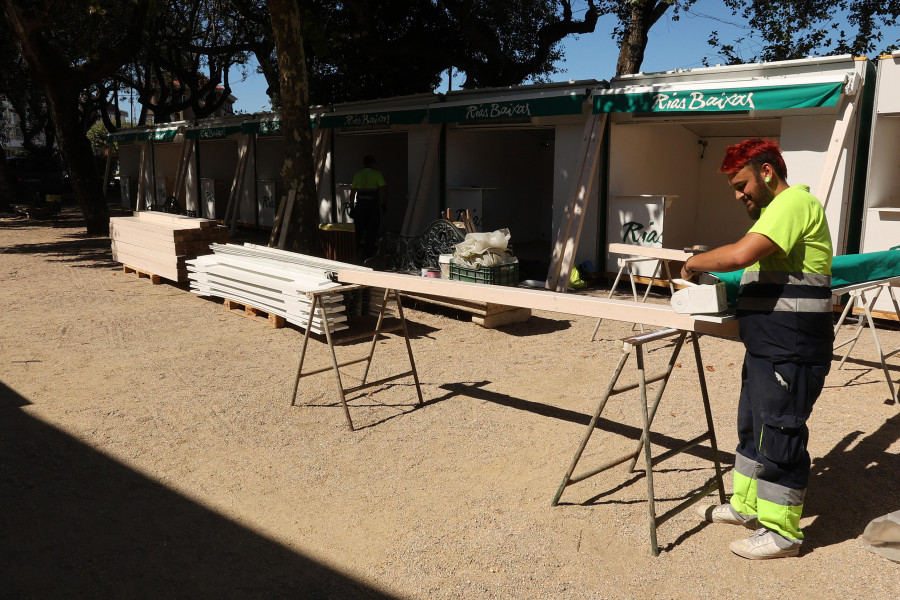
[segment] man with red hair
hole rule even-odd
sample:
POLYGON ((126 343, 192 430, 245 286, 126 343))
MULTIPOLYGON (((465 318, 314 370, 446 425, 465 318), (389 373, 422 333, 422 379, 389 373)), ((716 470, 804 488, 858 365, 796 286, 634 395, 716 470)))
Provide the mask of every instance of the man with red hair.
POLYGON ((746 235, 736 242, 689 258, 682 269, 682 277, 689 280, 699 271, 727 272, 743 269, 737 303, 740 334, 745 350, 737 421, 738 437, 734 473, 734 492, 728 504, 700 507, 698 511, 709 522, 739 524, 757 531, 748 538, 730 543, 731 551, 750 560, 797 556, 803 537, 800 521, 810 470, 807 421, 830 367, 833 342, 831 288, 832 244, 822 205, 804 185, 788 186, 786 166, 776 141, 756 138, 728 147, 719 171, 727 175, 728 182, 755 222, 746 235))

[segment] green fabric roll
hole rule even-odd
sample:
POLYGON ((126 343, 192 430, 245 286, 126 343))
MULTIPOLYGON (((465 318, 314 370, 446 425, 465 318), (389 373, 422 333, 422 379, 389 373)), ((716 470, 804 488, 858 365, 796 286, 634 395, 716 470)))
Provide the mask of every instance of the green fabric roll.
MULTIPOLYGON (((892 277, 900 276, 900 248, 885 251, 861 254, 836 256, 833 260, 832 269, 832 287, 837 287, 892 277)), ((711 273, 726 284, 726 292, 729 303, 735 303, 743 270, 724 273, 711 273)))

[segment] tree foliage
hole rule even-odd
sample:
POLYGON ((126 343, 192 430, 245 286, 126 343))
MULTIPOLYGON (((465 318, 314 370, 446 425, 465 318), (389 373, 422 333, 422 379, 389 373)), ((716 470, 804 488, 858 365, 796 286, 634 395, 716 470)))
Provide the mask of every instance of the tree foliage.
MULTIPOLYGON (((452 69, 465 74, 464 88, 518 85, 528 80, 542 80, 556 71, 554 65, 562 56, 560 43, 567 35, 593 32, 599 16, 594 0, 585 0, 583 10, 576 10, 571 0, 398 0, 381 1, 369 0, 300 0, 302 26, 309 74, 311 102, 321 104, 429 92, 436 88, 444 74, 452 69)), ((262 66, 267 58, 257 55, 262 66)))
POLYGON ((720 39, 718 31, 711 32, 709 42, 728 64, 797 59, 815 55, 851 54, 861 56, 897 48, 897 41, 893 40, 883 43, 883 29, 896 25, 900 11, 900 0, 722 0, 732 13, 751 26, 746 36, 732 41, 720 39))
POLYGON ((88 91, 94 85, 109 78, 137 50, 149 0, 132 0, 125 2, 110 0, 31 0, 0 0, 2 10, 31 79, 42 91, 54 125, 58 145, 66 164, 75 193, 84 214, 87 231, 94 234, 106 234, 108 230, 108 210, 85 131, 92 105, 88 91))

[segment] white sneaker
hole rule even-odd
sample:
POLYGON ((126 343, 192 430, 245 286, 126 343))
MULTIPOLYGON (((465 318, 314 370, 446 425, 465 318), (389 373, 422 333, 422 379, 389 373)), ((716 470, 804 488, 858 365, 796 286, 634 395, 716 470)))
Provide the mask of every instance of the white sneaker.
POLYGON ((753 560, 798 556, 801 543, 799 540, 791 540, 765 528, 760 528, 750 537, 730 543, 729 549, 739 556, 753 560))
POLYGON ((726 503, 719 505, 697 505, 696 510, 697 514, 707 521, 715 523, 724 523, 741 525, 751 529, 758 527, 758 522, 756 516, 752 515, 745 515, 736 511, 731 505, 726 503))

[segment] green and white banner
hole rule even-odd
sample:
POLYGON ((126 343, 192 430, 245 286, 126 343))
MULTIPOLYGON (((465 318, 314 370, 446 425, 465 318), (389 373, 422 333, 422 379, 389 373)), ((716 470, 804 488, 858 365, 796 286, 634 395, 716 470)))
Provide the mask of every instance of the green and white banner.
POLYGON ((426 108, 418 109, 394 110, 387 111, 341 114, 324 114, 319 117, 319 127, 326 128, 378 127, 379 126, 419 124, 423 122, 427 113, 426 108))
POLYGON ((185 139, 205 140, 218 139, 223 139, 233 134, 242 132, 242 125, 238 124, 234 125, 225 125, 219 124, 217 125, 207 125, 200 127, 186 128, 184 135, 185 139))
POLYGON ((774 85, 770 86, 702 89, 661 89, 634 93, 612 89, 594 91, 593 104, 593 114, 618 112, 637 113, 721 113, 827 107, 836 106, 844 85, 843 81, 818 83, 774 85))
POLYGON ((456 104, 448 106, 433 105, 428 109, 429 123, 459 123, 490 120, 510 119, 581 114, 586 95, 580 93, 545 97, 533 97, 516 100, 499 100, 491 102, 475 102, 468 104, 456 104))

